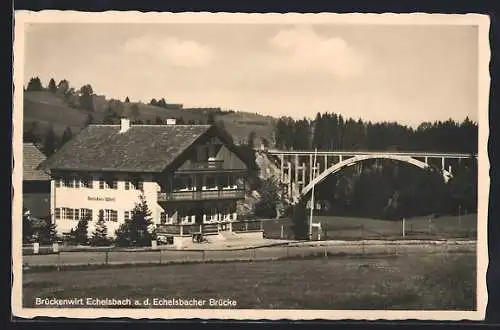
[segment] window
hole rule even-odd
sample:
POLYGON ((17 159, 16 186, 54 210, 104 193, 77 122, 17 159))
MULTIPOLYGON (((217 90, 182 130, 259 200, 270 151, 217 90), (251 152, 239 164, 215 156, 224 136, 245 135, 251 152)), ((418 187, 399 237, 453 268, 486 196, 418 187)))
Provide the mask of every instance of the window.
POLYGON ((67 219, 68 217, 68 210, 70 209, 66 208, 62 208, 62 219, 67 219))
POLYGON ((75 209, 74 212, 74 220, 75 220, 79 221, 80 219, 80 211, 79 209, 75 209))
POLYGON ((93 182, 91 177, 82 177, 80 180, 80 187, 89 188, 93 188, 93 182))
POLYGON ((217 187, 217 181, 215 177, 213 176, 207 176, 205 179, 205 184, 207 188, 208 189, 212 189, 217 187))
POLYGON ((192 190, 193 188, 193 181, 191 176, 178 176, 174 178, 173 183, 173 189, 176 190, 192 190))
POLYGON ((126 221, 130 220, 130 218, 131 212, 129 211, 124 211, 124 220, 126 221))
POLYGON ((118 187, 118 181, 115 179, 114 178, 111 182, 110 187, 111 189, 115 189, 115 191, 118 187))
POLYGON ((99 189, 105 189, 106 185, 104 180, 102 179, 100 179, 99 182, 99 189))
POLYGON ((55 211, 55 219, 60 219, 61 217, 61 210, 60 208, 56 208, 55 211))
POLYGON ((55 187, 61 187, 63 184, 63 182, 61 178, 56 178, 55 181, 55 187))
POLYGON ((102 214, 104 219, 104 221, 108 221, 117 222, 118 220, 118 212, 115 210, 105 209, 107 210, 100 210, 100 214, 102 214))
POLYGON ((90 222, 92 219, 92 209, 81 208, 80 211, 80 219, 88 219, 90 222))
POLYGON ((115 210, 106 210, 109 211, 109 215, 108 217, 109 221, 117 222, 118 220, 118 212, 115 210))
POLYGON ((65 178, 63 182, 63 186, 66 187, 73 188, 74 186, 74 179, 72 178, 65 178))
POLYGON ((165 224, 166 222, 166 214, 165 212, 161 212, 160 215, 160 222, 161 224, 165 224))
POLYGON ((130 190, 130 182, 129 181, 125 181, 124 184, 124 189, 126 190, 130 190))
POLYGON ((136 189, 142 191, 144 191, 144 182, 142 180, 138 180, 140 181, 137 181, 136 185, 136 189))

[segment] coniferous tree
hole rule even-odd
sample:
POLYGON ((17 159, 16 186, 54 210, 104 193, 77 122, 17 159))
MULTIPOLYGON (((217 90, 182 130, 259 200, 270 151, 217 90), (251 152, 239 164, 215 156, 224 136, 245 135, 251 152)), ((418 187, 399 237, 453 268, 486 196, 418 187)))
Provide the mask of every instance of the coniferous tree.
POLYGON ((94 93, 92 88, 90 84, 88 84, 81 87, 80 90, 81 95, 79 101, 81 109, 82 108, 89 111, 94 111, 94 99, 93 97, 94 93))
POLYGON ((36 122, 32 122, 29 129, 24 133, 23 140, 24 142, 28 142, 36 144, 39 144, 41 141, 40 137, 39 137, 37 132, 38 126, 38 122, 34 121, 36 122))
POLYGON ((25 208, 23 211, 23 226, 22 230, 23 234, 23 243, 29 243, 34 233, 34 230, 32 222, 29 213, 25 208))
POLYGON ((155 233, 153 227, 153 222, 151 218, 151 213, 147 204, 145 197, 141 195, 139 203, 136 204, 132 212, 131 218, 126 220, 120 226, 116 232, 116 244, 119 246, 150 246, 153 239, 155 239, 155 233))
POLYGON ((104 211, 100 209, 98 217, 98 221, 96 223, 94 230, 90 239, 90 244, 93 246, 107 246, 110 244, 110 240, 108 237, 108 232, 106 223, 104 219, 104 211))
POLYGON ((90 220, 89 216, 84 218, 80 219, 76 227, 72 232, 73 239, 76 244, 82 245, 86 245, 89 243, 88 232, 88 223, 90 220))
POLYGON ((165 99, 163 98, 161 98, 157 103, 156 105, 160 107, 166 108, 167 107, 167 103, 165 99))
POLYGON ((65 79, 64 79, 60 81, 57 86, 57 91, 59 94, 66 95, 70 90, 70 86, 69 82, 65 79))
POLYGON ((254 148, 255 144, 256 134, 253 130, 249 133, 247 141, 247 146, 250 148, 254 148))
POLYGON ((60 147, 63 146, 66 142, 70 141, 73 135, 70 127, 68 126, 63 133, 61 140, 60 147))
POLYGON ((27 88, 27 91, 41 91, 43 90, 43 86, 39 77, 34 77, 29 80, 26 90, 27 88))
POLYGON ((128 96, 127 96, 124 101, 126 103, 130 103, 130 100, 128 96))
POLYGON ((51 222, 52 221, 46 221, 41 227, 39 230, 39 240, 41 244, 51 244, 56 242, 58 238, 56 227, 56 224, 51 222))
POLYGON ((308 222, 308 218, 306 206, 306 201, 302 200, 292 206, 292 230, 294 234, 295 239, 300 240, 304 240, 308 238, 308 233, 309 229, 308 222))
POLYGON ((44 139, 43 144, 42 150, 45 155, 48 156, 52 155, 55 151, 57 149, 58 139, 52 127, 50 127, 46 134, 44 139))
POLYGON ((48 85, 48 90, 53 93, 57 92, 57 87, 54 79, 52 78, 51 78, 48 85))

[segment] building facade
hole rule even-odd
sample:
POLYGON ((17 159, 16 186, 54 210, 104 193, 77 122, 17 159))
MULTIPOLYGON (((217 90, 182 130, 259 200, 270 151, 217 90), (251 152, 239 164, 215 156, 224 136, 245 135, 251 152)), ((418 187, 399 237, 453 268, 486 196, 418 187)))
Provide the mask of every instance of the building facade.
POLYGON ((111 237, 124 220, 131 217, 133 208, 143 195, 151 212, 151 217, 157 228, 168 228, 168 226, 217 225, 218 230, 231 230, 231 223, 237 221, 236 202, 245 197, 245 182, 247 167, 227 134, 212 125, 177 125, 173 123, 165 125, 130 125, 129 120, 123 118, 120 125, 89 125, 44 163, 43 167, 51 176, 50 210, 52 219, 59 233, 64 234, 75 228, 79 220, 85 217, 89 218, 89 232, 102 214, 111 237))
POLYGON ((51 177, 46 173, 38 169, 38 166, 47 159, 44 154, 32 143, 23 143, 23 209, 28 213, 31 218, 42 220, 50 219, 51 210, 50 207, 50 185, 51 177))

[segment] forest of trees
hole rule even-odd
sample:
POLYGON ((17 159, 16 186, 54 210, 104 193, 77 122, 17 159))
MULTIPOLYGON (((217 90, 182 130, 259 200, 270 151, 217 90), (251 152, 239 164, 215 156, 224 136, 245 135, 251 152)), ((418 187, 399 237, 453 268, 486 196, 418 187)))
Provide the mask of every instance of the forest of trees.
POLYGON ((276 147, 282 149, 292 149, 296 150, 305 149, 310 150, 316 148, 320 150, 370 150, 435 151, 477 153, 478 126, 467 117, 461 123, 451 120, 422 123, 416 129, 393 122, 383 122, 379 123, 365 122, 361 119, 345 118, 341 115, 333 113, 318 113, 314 120, 303 119, 295 120, 289 117, 282 117, 277 122, 275 130, 276 147))

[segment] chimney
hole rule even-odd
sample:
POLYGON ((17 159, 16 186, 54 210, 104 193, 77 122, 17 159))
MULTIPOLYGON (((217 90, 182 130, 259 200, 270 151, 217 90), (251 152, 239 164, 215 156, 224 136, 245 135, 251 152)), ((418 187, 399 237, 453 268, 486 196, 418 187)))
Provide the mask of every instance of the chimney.
POLYGON ((166 120, 166 124, 169 125, 176 125, 176 120, 177 119, 173 118, 174 119, 170 118, 166 120))
POLYGON ((125 132, 130 128, 130 120, 127 118, 121 118, 121 122, 120 133, 124 133, 125 132))

